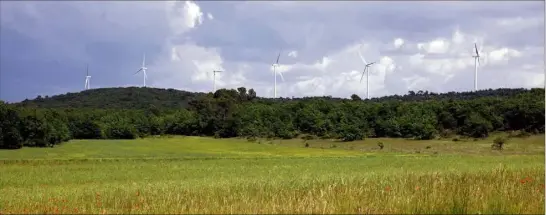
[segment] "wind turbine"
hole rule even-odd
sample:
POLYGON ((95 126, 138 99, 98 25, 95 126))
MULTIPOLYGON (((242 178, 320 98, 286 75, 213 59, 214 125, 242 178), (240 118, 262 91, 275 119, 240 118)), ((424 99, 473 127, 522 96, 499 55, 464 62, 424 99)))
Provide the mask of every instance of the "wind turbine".
POLYGON ((135 74, 139 73, 141 70, 143 73, 143 83, 144 85, 142 86, 146 87, 146 79, 147 77, 146 72, 147 68, 145 66, 145 53, 143 56, 142 66, 141 67, 135 74))
POLYGON ((477 45, 475 42, 475 55, 473 56, 475 60, 475 66, 474 83, 474 91, 477 91, 478 89, 478 64, 480 64, 480 60, 479 59, 480 57, 477 45))
POLYGON ((90 80, 91 76, 89 74, 88 67, 88 63, 86 66, 86 74, 85 85, 84 89, 86 90, 90 89, 90 80))
POLYGON ((281 72, 277 72, 276 69, 276 67, 280 66, 278 65, 281 52, 279 52, 276 62, 273 64, 272 64, 274 76, 274 98, 277 98, 277 73, 279 74, 283 82, 284 82, 284 80, 283 76, 281 72))
POLYGON ((369 94, 369 67, 377 62, 367 63, 366 61, 362 55, 360 51, 360 49, 358 49, 358 54, 365 66, 364 71, 363 69, 362 75, 360 80, 360 84, 361 83, 365 73, 366 73, 366 91, 367 99, 370 99, 369 94))
POLYGON ((213 73, 213 93, 217 92, 216 91, 216 73, 220 73, 224 71, 220 71, 214 70, 213 73))

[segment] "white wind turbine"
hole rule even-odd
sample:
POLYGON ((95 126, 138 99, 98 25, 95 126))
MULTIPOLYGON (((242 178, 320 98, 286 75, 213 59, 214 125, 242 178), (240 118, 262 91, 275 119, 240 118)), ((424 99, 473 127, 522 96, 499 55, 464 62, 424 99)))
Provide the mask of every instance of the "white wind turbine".
POLYGON ((90 89, 90 80, 91 76, 89 75, 88 64, 86 66, 86 74, 85 85, 84 89, 86 90, 90 89))
POLYGON ((146 72, 147 68, 145 66, 145 53, 143 56, 142 66, 141 67, 135 74, 139 73, 141 70, 143 73, 143 86, 146 87, 146 81, 147 77, 146 72))
POLYGON ((480 63, 480 55, 479 53, 481 52, 483 48, 483 43, 480 49, 479 51, 476 42, 474 47, 475 55, 473 55, 473 56, 475 60, 475 65, 474 82, 474 91, 477 91, 478 89, 478 66, 480 63))
POLYGON ((278 65, 281 52, 279 52, 276 62, 277 63, 272 64, 274 76, 274 98, 277 98, 277 73, 279 74, 283 82, 284 82, 284 79, 282 74, 279 70, 279 72, 276 71, 276 67, 280 66, 278 65))
POLYGON ((216 73, 220 73, 224 71, 220 71, 214 70, 213 73, 213 93, 217 92, 216 91, 216 73))
POLYGON ((367 63, 366 61, 362 55, 360 51, 360 49, 358 49, 358 54, 365 66, 364 71, 363 69, 362 75, 360 80, 360 84, 361 83, 364 76, 364 73, 366 73, 366 91, 367 99, 370 99, 369 92, 369 67, 377 62, 367 63))

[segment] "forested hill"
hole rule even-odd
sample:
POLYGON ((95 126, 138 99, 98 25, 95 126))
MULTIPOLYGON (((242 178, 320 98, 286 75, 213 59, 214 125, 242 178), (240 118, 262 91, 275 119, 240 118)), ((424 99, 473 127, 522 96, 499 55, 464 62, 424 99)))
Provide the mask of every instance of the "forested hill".
POLYGON ((171 109, 178 108, 187 108, 188 102, 195 99, 199 96, 205 95, 205 93, 183 91, 172 89, 130 87, 124 88, 120 87, 118 88, 102 88, 87 90, 76 93, 70 93, 52 96, 53 97, 43 97, 39 96, 32 100, 25 100, 16 104, 17 106, 32 107, 57 108, 70 108, 119 109, 144 109, 148 108, 152 105, 158 107, 171 109))
POLYGON ((545 94, 544 89, 502 89, 463 93, 432 94, 427 92, 412 92, 404 96, 391 96, 364 101, 354 94, 350 99, 330 98, 268 99, 256 97, 256 91, 243 88, 227 90, 222 88, 214 93, 194 93, 174 90, 134 88, 95 89, 82 92, 37 99, 7 106, 0 101, 0 148, 20 148, 24 146, 52 146, 71 139, 131 139, 153 135, 172 135, 230 137, 264 138, 292 138, 306 135, 313 137, 351 141, 371 137, 380 137, 430 139, 441 136, 462 135, 477 138, 487 137, 490 132, 511 131, 521 131, 525 133, 543 133, 545 121, 544 110, 545 94))
MULTIPOLYGON (((190 92, 171 89, 149 88, 132 87, 124 88, 104 88, 87 90, 76 93, 70 93, 48 97, 43 97, 39 96, 35 99, 22 101, 14 105, 21 107, 67 108, 132 109, 147 109, 153 106, 163 109, 168 109, 187 108, 190 101, 192 101, 206 95, 206 93, 200 92, 190 92)), ((527 93, 544 95, 544 89, 540 88, 530 89, 505 89, 494 89, 482 90, 475 92, 461 92, 433 93, 426 91, 410 91, 405 95, 393 95, 377 98, 373 98, 370 100, 374 102, 393 101, 412 101, 435 100, 463 100, 487 97, 511 97, 527 93)), ((256 93, 253 89, 238 88, 237 91, 244 94, 251 100, 258 100, 264 102, 303 100, 313 99, 318 97, 290 98, 281 98, 277 99, 257 98, 256 93)), ((322 97, 327 100, 347 100, 342 98, 322 97)), ((360 100, 360 97, 354 95, 349 99, 356 100, 360 100)))

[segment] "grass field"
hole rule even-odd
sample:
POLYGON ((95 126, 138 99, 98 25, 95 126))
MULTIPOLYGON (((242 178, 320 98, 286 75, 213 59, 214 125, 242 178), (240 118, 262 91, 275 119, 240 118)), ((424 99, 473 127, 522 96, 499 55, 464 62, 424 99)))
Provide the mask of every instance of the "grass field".
POLYGON ((544 135, 510 139, 502 152, 491 150, 492 139, 454 141, 448 140, 418 141, 398 139, 372 139, 348 143, 325 140, 309 140, 307 148, 303 140, 260 140, 253 142, 242 139, 217 139, 190 137, 151 138, 135 140, 75 140, 54 148, 24 148, 20 150, 0 150, 0 214, 25 213, 94 213, 286 213, 362 213, 461 214, 470 213, 493 214, 544 214, 544 135), (377 145, 379 141, 386 146, 381 151, 377 145))

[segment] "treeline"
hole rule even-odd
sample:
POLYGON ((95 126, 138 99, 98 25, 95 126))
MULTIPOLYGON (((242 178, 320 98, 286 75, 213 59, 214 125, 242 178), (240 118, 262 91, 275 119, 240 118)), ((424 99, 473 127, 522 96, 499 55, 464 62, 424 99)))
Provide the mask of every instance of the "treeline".
POLYGON ((73 138, 78 139, 129 139, 161 134, 225 137, 247 137, 292 138, 302 135, 339 139, 346 141, 360 140, 369 137, 393 137, 427 139, 455 134, 478 138, 485 137, 492 131, 501 131, 522 130, 535 133, 544 131, 544 89, 521 90, 516 93, 506 93, 506 90, 499 90, 497 94, 469 99, 450 98, 409 101, 392 100, 376 101, 362 101, 354 94, 351 100, 336 100, 328 98, 313 98, 274 100, 257 98, 253 90, 249 93, 244 87, 236 90, 221 89, 215 92, 198 96, 189 101, 186 108, 167 108, 150 104, 147 108, 136 109, 52 108, 23 107, 13 104, 0 104, 0 148, 19 148, 23 146, 52 146, 73 138))
MULTIPOLYGON (((70 93, 52 96, 38 96, 34 99, 30 100, 26 99, 24 101, 13 104, 19 107, 61 108, 82 108, 105 109, 146 109, 151 106, 155 106, 164 109, 172 109, 189 108, 189 103, 208 94, 201 92, 191 92, 169 89, 129 87, 125 88, 102 88, 87 90, 76 93, 70 93)), ((520 89, 494 89, 482 90, 474 92, 458 92, 436 93, 425 91, 410 91, 405 95, 393 95, 376 98, 372 98, 368 101, 376 102, 401 101, 450 100, 448 99, 461 100, 475 99, 486 97, 496 97, 501 98, 513 96, 530 91, 521 87, 520 89)), ((288 98, 261 98, 256 96, 256 92, 250 88, 246 93, 248 97, 255 101, 270 102, 280 102, 308 100, 316 99, 319 97, 288 98)), ((361 100, 359 96, 354 95, 349 99, 328 97, 320 97, 325 100, 338 102, 350 100, 361 100)))

